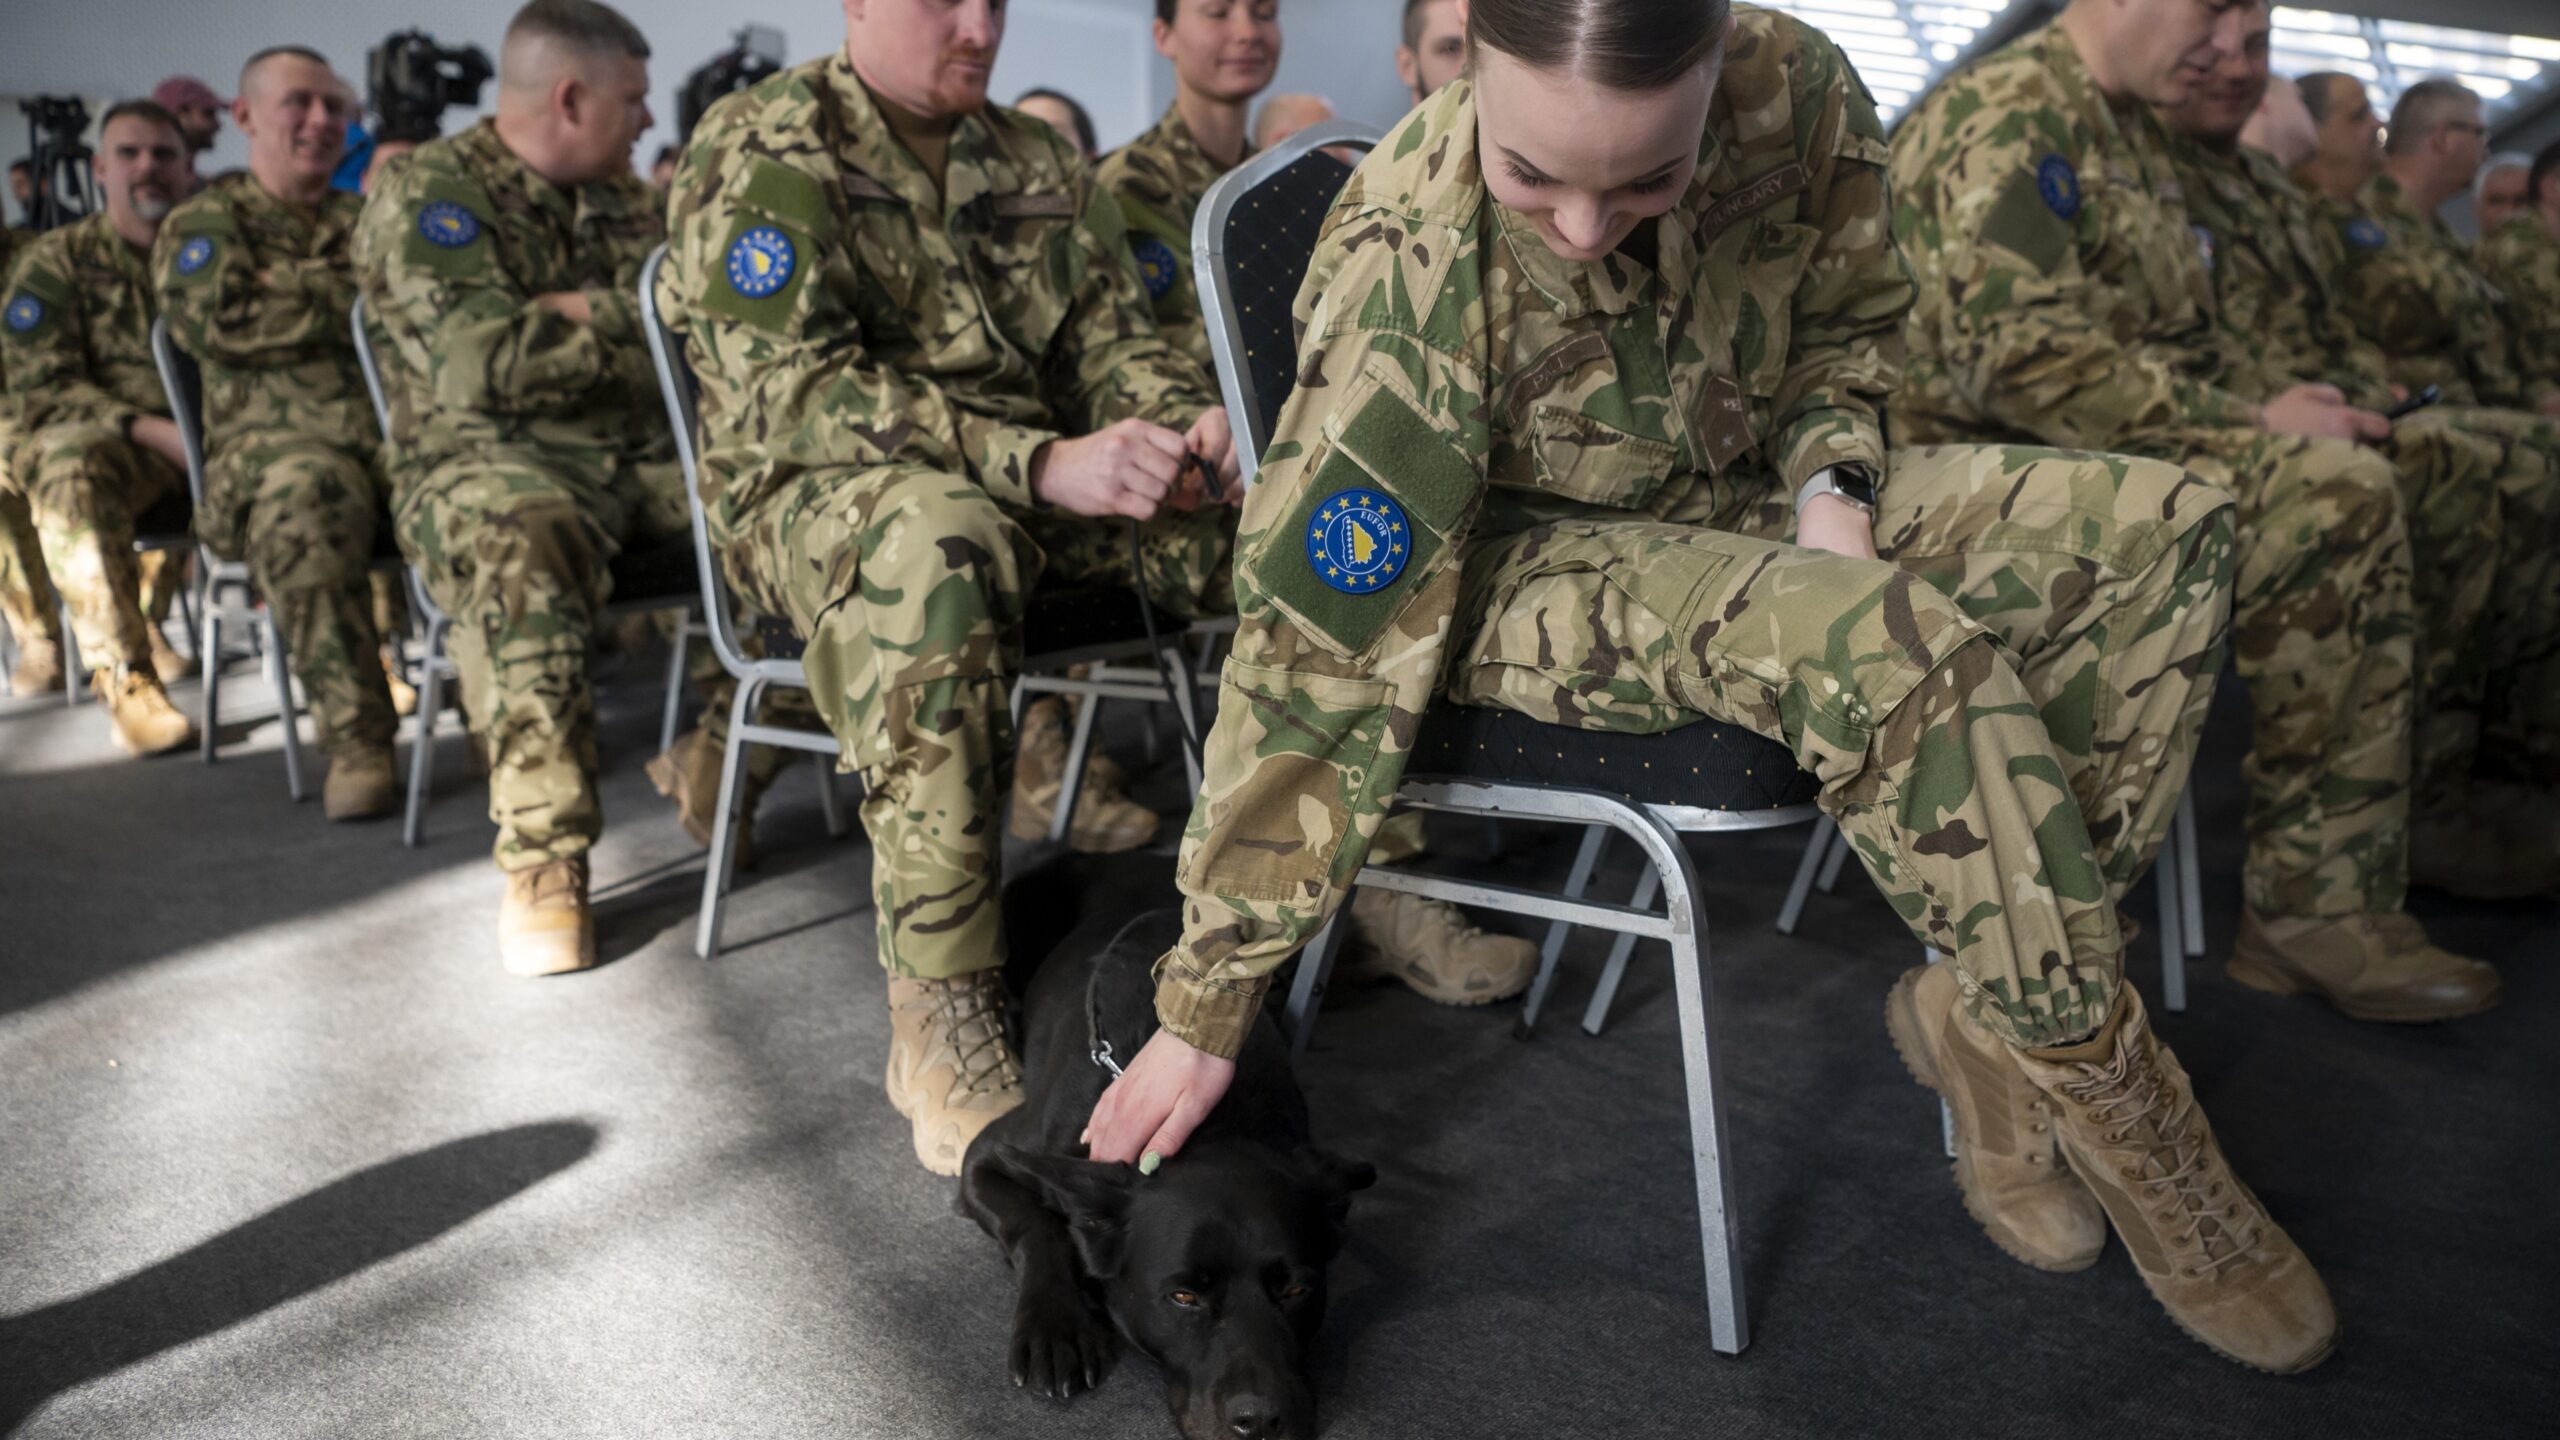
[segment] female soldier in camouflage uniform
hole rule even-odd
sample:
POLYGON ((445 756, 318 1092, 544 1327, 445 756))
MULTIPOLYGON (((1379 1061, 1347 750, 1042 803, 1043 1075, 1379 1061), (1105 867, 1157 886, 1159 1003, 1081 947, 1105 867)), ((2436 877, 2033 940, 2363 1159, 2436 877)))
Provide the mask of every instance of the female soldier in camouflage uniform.
POLYGON ((2018 447, 1885 450, 1879 413, 1902 368, 1898 333, 1913 287, 1888 230, 1882 135, 1870 99, 1831 43, 1791 18, 1694 0, 1476 0, 1469 23, 1474 72, 1406 118, 1337 199, 1301 294, 1301 376, 1244 512, 1236 559, 1240 629, 1182 858, 1187 933, 1158 967, 1161 1030, 1097 1107, 1088 1138, 1105 1162, 1175 1149, 1219 1097, 1270 975, 1340 904, 1394 791, 1420 717, 1439 695, 1583 727, 1656 732, 1710 716, 1786 743, 1915 937, 1953 960, 1903 976, 1888 1007, 1890 1030, 1918 1077, 1954 1102, 1965 1198, 2004 1250, 2052 1271, 2092 1264, 2112 1219, 2153 1292, 2186 1330, 2244 1364, 2289 1372, 2325 1357, 2337 1323, 2319 1276, 2228 1167, 2180 1069, 2121 980, 2115 900, 2146 864, 2181 790, 2227 626, 2232 542, 2227 495, 2170 464, 2018 447))

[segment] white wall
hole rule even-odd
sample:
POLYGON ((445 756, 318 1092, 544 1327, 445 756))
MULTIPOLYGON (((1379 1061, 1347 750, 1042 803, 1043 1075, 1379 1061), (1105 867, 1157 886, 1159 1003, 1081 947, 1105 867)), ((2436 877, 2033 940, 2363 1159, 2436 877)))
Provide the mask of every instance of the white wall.
MULTIPOLYGON (((140 96, 171 72, 197 73, 227 95, 245 56, 272 43, 300 43, 319 50, 361 87, 365 52, 394 30, 420 26, 446 44, 477 43, 494 55, 505 24, 522 0, 337 0, 325 5, 306 0, 0 0, 0 95, 140 96)), ((1148 42, 1153 0, 1013 0, 993 89, 1001 100, 1040 84, 1073 94, 1090 109, 1105 148, 1125 141, 1154 120, 1173 95, 1171 70, 1148 42)), ((1275 88, 1323 93, 1346 115, 1384 126, 1408 108, 1392 67, 1402 0, 1281 0, 1285 52, 1275 88)), ((781 29, 795 62, 840 44, 843 20, 834 0, 745 0, 713 6, 694 0, 620 0, 651 40, 659 131, 643 139, 641 162, 673 135, 676 89, 689 71, 728 47, 733 30, 752 21, 781 29)), ((12 102, 0 115, 0 157, 14 158, 25 151, 24 122, 12 102)), ((227 124, 208 169, 221 170, 243 162, 240 139, 227 124)), ((448 130, 465 123, 459 114, 448 116, 448 130)))

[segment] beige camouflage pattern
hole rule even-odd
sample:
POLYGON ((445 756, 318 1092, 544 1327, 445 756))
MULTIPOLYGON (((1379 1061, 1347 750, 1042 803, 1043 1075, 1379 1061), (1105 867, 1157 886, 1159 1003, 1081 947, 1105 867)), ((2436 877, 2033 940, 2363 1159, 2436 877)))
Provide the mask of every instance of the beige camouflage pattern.
POLYGON ((1822 799, 1914 935, 1954 957, 1973 1017, 2013 1045, 2061 1044, 2091 1032, 2112 1004, 2122 952, 2111 900, 2150 856, 2182 785, 2227 624, 2230 498, 2171 465, 2019 447, 1885 451, 1878 411, 1899 376, 1899 328, 1911 284, 1887 230, 1883 147, 1872 104, 1832 44, 1793 19, 1742 7, 1693 185, 1654 227, 1659 262, 1562 263, 1485 192, 1468 82, 1428 99, 1361 165, 1330 214, 1300 299, 1301 373, 1242 519, 1236 570, 1240 625, 1182 858, 1186 934, 1158 966, 1158 1013, 1177 1036, 1212 1053, 1234 1054, 1274 969, 1327 921, 1363 862, 1426 709, 1438 694, 1580 727, 1657 732, 1709 716, 1780 740, 1823 782, 1822 799), (1345 493, 1391 495, 1409 524, 1404 571, 1385 590, 1346 595, 1322 581, 1306 539, 1345 493), (1793 548, 1792 495, 1803 478, 1832 462, 1863 462, 1885 477, 1876 562, 1793 548))
POLYGON ((2249 686, 2254 715, 2245 886, 2249 905, 2265 914, 2344 914, 2398 909, 2405 894, 2410 740, 2415 679, 2409 542, 2397 471, 2378 454, 2340 442, 2274 435, 2256 427, 2256 404, 2231 386, 2214 333, 2214 297, 2163 126, 2146 108, 2111 108, 2064 32, 2048 26, 1946 77, 1901 125, 1893 141, 1894 230, 1920 281, 1909 321, 1910 381, 1893 406, 1900 433, 1909 440, 2002 439, 2125 450, 2178 462, 2232 492, 2238 503, 2233 664, 2249 686))
POLYGON ((387 456, 400 549, 456 624, 454 654, 467 710, 491 754, 490 801, 499 867, 513 872, 584 854, 602 828, 595 790, 595 709, 588 662, 599 616, 610 595, 609 561, 626 546, 653 546, 683 537, 689 523, 669 430, 637 321, 637 272, 663 233, 653 191, 629 175, 562 191, 519 162, 486 124, 422 146, 367 199, 355 236, 356 270, 375 326, 392 422, 387 456), (571 290, 587 298, 593 321, 577 324, 534 303, 536 296, 571 290))
POLYGON ((2378 174, 2364 186, 2354 207, 2327 207, 2337 221, 2344 264, 2340 285, 2353 323, 2387 353, 2390 379, 2413 392, 2428 384, 2439 385, 2446 404, 2515 407, 2529 405, 2524 378, 2517 368, 2505 297, 2482 275, 2463 246, 2438 217, 2424 214, 2388 174, 2378 174))
MULTIPOLYGON (((12 475, 12 460, 19 439, 13 406, 5 386, 5 345, 0 345, 0 615, 21 645, 60 642, 58 600, 45 565, 28 502, 12 475)), ((33 236, 12 228, 0 227, 0 304, 14 292, 9 283, 18 252, 33 236)))
POLYGON ((1096 180, 1118 205, 1128 230, 1128 241, 1159 332, 1208 372, 1214 365, 1194 276, 1191 240, 1194 219, 1205 192, 1228 170, 1202 150, 1175 107, 1171 104, 1154 126, 1099 161, 1096 180))
POLYGON ((2533 212, 2514 214, 2481 238, 2476 254, 2479 270, 2508 301, 2516 357, 2528 394, 2539 406, 2560 391, 2560 242, 2533 212))
POLYGON ((270 195, 245 171, 217 178, 163 221, 153 254, 162 311, 178 348, 196 359, 203 383, 205 496, 194 517, 196 532, 216 554, 244 561, 275 614, 325 749, 339 756, 388 750, 396 728, 373 612, 372 575, 376 534, 387 522, 387 487, 376 466, 377 433, 347 325, 356 290, 351 241, 362 201, 334 190, 316 207, 293 206, 270 195))
MULTIPOLYGON (((743 598, 801 634, 816 706, 867 788, 861 814, 872 843, 879 955, 893 974, 940 979, 1003 963, 996 897, 1002 828, 996 819, 1014 754, 1006 703, 1025 611, 1041 579, 1127 580, 1126 528, 1037 509, 1029 489, 1030 461, 1041 445, 1134 415, 1182 429, 1216 401, 1201 369, 1155 333, 1116 206, 1048 126, 996 107, 960 119, 940 185, 896 139, 842 54, 786 71, 714 106, 686 150, 672 189, 661 303, 682 330, 701 385, 704 499, 724 566, 743 598)), ((1153 522, 1142 548, 1152 594, 1178 613, 1224 607, 1226 514, 1206 510, 1153 522)))
POLYGON ((2354 326, 2338 292, 2341 240, 2272 156, 2244 144, 2218 150, 2173 134, 2169 139, 2190 220, 2207 255, 2217 341, 2231 389, 2259 399, 2308 381, 2336 385, 2352 404, 2381 412, 2395 402, 2383 351, 2354 326))
POLYGON ((50 578, 68 604, 83 662, 92 669, 150 663, 149 624, 141 599, 142 573, 131 544, 137 519, 167 497, 184 494, 184 471, 124 436, 130 420, 145 415, 168 417, 168 402, 149 349, 149 330, 158 310, 146 253, 126 243, 102 213, 33 240, 18 261, 0 309, 0 354, 18 425, 11 474, 26 495, 50 578))

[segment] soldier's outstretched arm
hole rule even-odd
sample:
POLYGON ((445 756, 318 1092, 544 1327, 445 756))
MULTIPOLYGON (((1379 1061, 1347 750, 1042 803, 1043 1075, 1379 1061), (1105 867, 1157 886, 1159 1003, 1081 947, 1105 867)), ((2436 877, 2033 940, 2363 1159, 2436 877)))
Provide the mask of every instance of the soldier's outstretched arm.
POLYGON ((2175 357, 2121 344, 2098 323, 2097 282, 2081 265, 2077 240, 2097 219, 2081 204, 2079 176, 2053 137, 2071 131, 2058 97, 1951 96, 1944 87, 1895 134, 1892 146, 1896 237, 1919 279, 1918 322, 1934 331, 1934 358, 1980 412, 2006 428, 2051 444, 2096 449, 2121 448, 2131 437, 2182 427, 2246 427, 2255 423, 2255 409, 2234 395, 2180 373, 2175 357))
POLYGON ((164 221, 154 248, 153 272, 165 319, 178 346, 192 356, 243 369, 280 367, 343 351, 348 343, 347 317, 356 297, 353 269, 342 258, 276 259, 262 268, 241 235, 235 214, 214 195, 201 195, 182 205, 164 221))
POLYGON ((1213 378, 1156 328, 1155 313, 1136 270, 1122 211, 1087 168, 1071 167, 1079 211, 1067 276, 1071 304, 1058 336, 1057 375, 1072 399, 1071 409, 1086 430, 1096 430, 1125 418, 1140 418, 1178 430, 1187 429, 1202 412, 1220 403, 1213 378))
POLYGON ((598 386, 614 383, 624 372, 627 350, 641 347, 632 299, 591 291, 592 323, 577 323, 537 302, 540 298, 504 269, 489 228, 501 220, 485 190, 456 168, 423 163, 427 152, 411 158, 367 203, 359 228, 360 265, 374 267, 378 325, 401 350, 404 362, 431 378, 439 403, 457 410, 494 415, 537 415, 583 409, 598 386))
POLYGON ((143 414, 96 383, 90 375, 84 338, 86 298, 66 266, 62 244, 39 241, 21 258, 0 308, 0 352, 23 434, 62 424, 94 424, 120 429, 143 414))

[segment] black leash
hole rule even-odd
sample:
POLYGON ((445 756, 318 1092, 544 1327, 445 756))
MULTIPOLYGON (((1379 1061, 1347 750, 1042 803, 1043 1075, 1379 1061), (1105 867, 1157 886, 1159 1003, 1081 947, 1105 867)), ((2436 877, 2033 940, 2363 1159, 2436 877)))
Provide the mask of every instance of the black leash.
MULTIPOLYGON (((1134 581, 1150 653, 1169 700, 1178 693, 1190 702, 1187 706, 1177 705, 1177 717, 1193 763, 1205 773, 1204 739, 1196 727, 1195 719, 1200 713, 1200 699, 1186 666, 1178 677, 1165 658, 1165 649, 1157 629, 1141 551, 1141 530, 1133 517, 1127 523, 1134 581)), ((1197 468, 1201 471, 1204 488, 1213 502, 1221 498, 1217 472, 1196 454, 1185 453, 1183 469, 1197 468)))
MULTIPOLYGON (((1097 963, 1088 979, 1086 1002, 1090 1061, 1117 1079, 1123 1075, 1123 1068, 1116 1059, 1113 1047, 1103 1033, 1099 984, 1103 974, 1103 967, 1097 963)), ((1105 955, 1115 951, 1131 930, 1150 919, 1148 915, 1143 914, 1129 920, 1104 948, 1105 955)))

